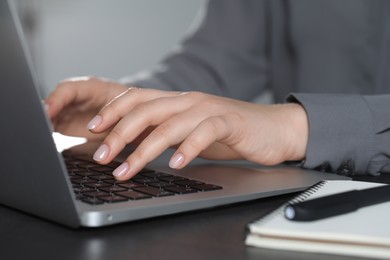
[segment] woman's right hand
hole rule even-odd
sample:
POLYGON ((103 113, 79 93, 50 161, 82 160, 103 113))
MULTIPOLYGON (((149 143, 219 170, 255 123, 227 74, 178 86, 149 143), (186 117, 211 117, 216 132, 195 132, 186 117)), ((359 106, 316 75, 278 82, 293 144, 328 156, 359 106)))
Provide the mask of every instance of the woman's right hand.
POLYGON ((79 77, 75 78, 70 78, 59 83, 54 91, 49 95, 45 101, 48 114, 53 123, 54 130, 62 134, 72 136, 84 137, 90 140, 99 140, 105 137, 106 133, 94 134, 89 131, 87 127, 88 122, 108 103, 127 90, 128 90, 128 87, 112 81, 93 77, 79 77))

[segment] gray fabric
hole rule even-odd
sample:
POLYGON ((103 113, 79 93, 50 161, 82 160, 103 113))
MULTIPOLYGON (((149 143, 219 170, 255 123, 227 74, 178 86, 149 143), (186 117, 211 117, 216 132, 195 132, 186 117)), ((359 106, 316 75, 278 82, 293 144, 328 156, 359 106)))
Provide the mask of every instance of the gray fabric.
POLYGON ((307 159, 303 162, 303 167, 314 168, 326 165, 327 169, 342 174, 376 174, 390 170, 390 138, 389 134, 390 120, 390 89, 390 1, 370 0, 298 0, 290 1, 272 0, 268 1, 254 0, 209 0, 197 29, 184 39, 178 48, 168 56, 153 70, 141 77, 128 78, 126 84, 170 90, 191 91, 195 90, 247 100, 251 99, 266 90, 270 90, 274 96, 275 102, 284 102, 286 97, 291 93, 289 101, 300 102, 305 108, 309 117, 310 131, 307 159))

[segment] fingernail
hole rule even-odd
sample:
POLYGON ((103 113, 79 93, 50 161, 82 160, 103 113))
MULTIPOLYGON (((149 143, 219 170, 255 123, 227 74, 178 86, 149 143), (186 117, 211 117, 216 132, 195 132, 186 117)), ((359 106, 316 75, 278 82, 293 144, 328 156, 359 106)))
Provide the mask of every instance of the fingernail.
POLYGON ((125 162, 123 163, 113 171, 113 175, 116 177, 119 177, 124 175, 128 172, 129 168, 129 167, 128 163, 125 162))
POLYGON ((184 161, 184 155, 180 153, 178 153, 172 157, 169 163, 169 167, 173 168, 174 169, 178 168, 184 161))
POLYGON ((96 116, 88 123, 87 128, 90 130, 92 130, 99 126, 102 122, 102 117, 98 115, 96 116))
POLYGON ((106 144, 102 144, 96 151, 94 154, 93 159, 96 161, 100 161, 105 160, 108 156, 109 152, 109 148, 106 144))

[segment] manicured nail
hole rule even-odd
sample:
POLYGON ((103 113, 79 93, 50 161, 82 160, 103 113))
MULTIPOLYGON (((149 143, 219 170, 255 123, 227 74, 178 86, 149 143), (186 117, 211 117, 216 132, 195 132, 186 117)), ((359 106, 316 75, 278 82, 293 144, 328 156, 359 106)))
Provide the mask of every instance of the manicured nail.
POLYGON ((184 155, 182 153, 178 153, 172 157, 169 163, 169 167, 173 168, 174 169, 178 168, 184 161, 184 155))
POLYGON ((119 177, 124 175, 128 172, 129 168, 129 167, 128 163, 125 162, 123 163, 113 171, 113 175, 116 177, 119 177))
POLYGON ((88 123, 87 128, 90 130, 92 130, 99 126, 102 122, 102 117, 98 115, 96 116, 88 123))
POLYGON ((109 152, 109 148, 106 144, 102 144, 96 151, 94 154, 93 159, 96 161, 100 161, 105 160, 108 156, 109 152))

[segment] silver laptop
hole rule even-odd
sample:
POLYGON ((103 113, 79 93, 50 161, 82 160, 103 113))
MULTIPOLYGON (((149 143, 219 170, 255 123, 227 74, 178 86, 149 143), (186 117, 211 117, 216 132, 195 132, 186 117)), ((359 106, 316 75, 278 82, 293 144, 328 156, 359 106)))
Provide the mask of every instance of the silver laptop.
POLYGON ((0 169, 0 203, 33 215, 71 227, 96 227, 199 209, 207 208, 288 193, 300 191, 324 179, 348 179, 339 175, 304 170, 288 166, 266 167, 238 162, 223 164, 200 161, 181 171, 174 171, 162 166, 167 164, 168 158, 164 155, 151 164, 137 176, 127 182, 116 182, 110 173, 115 165, 102 166, 94 164, 91 158, 97 144, 87 143, 59 153, 52 136, 51 125, 46 115, 33 78, 22 32, 13 3, 9 1, 0 1, 0 102, 1 124, 0 128, 1 144, 0 169))

